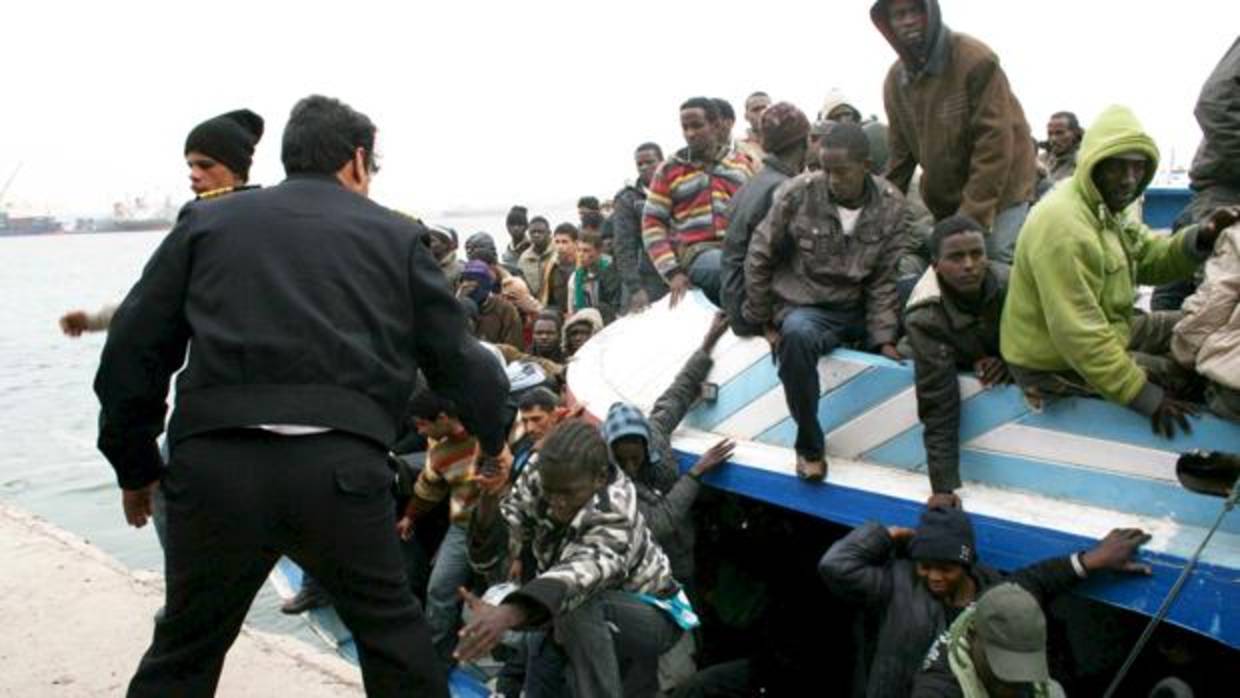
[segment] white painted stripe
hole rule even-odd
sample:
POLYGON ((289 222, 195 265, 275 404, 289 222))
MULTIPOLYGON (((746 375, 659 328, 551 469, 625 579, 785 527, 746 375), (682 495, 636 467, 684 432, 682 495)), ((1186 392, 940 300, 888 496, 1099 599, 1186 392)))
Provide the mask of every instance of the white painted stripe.
MULTIPOLYGON (((747 405, 719 424, 714 430, 735 438, 752 439, 785 419, 789 416, 782 384, 777 384, 772 389, 747 405)), ((830 358, 825 361, 820 361, 817 368, 820 384, 820 397, 871 368, 868 364, 830 358)))
MULTIPOLYGON (((1190 557, 1206 531, 1202 528, 1178 523, 1168 517, 1145 516, 1052 498, 1025 491, 1017 491, 968 482, 958 491, 968 512, 1025 525, 1055 530, 1100 540, 1113 528, 1141 528, 1154 537, 1144 548, 1184 558, 1190 557)), ((923 474, 841 458, 831 459, 827 486, 837 485, 923 503, 931 494, 928 479, 923 474)), ((745 466, 787 476, 790 486, 801 486, 795 481, 795 455, 792 449, 740 440, 732 460, 745 466)), ((1240 535, 1219 531, 1203 555, 1203 561, 1240 570, 1240 535)), ((683 427, 673 437, 674 448, 699 455, 720 439, 719 435, 683 427)))
POLYGON ((1017 424, 1006 424, 972 440, 965 446, 977 449, 1045 461, 1069 464, 1129 476, 1176 483, 1175 466, 1178 456, 1175 452, 1158 450, 1119 442, 1072 434, 1017 424))
MULTIPOLYGON (((827 435, 827 453, 848 458, 855 458, 917 425, 919 421, 915 388, 910 387, 842 425, 827 435)), ((973 377, 961 377, 959 381, 961 400, 966 400, 982 391, 981 383, 973 377)))

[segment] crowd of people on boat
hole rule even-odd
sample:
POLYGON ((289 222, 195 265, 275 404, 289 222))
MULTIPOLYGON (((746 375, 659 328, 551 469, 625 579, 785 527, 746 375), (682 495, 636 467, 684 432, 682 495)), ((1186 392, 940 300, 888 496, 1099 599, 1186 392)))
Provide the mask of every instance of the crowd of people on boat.
MULTIPOLYGON (((1134 556, 1149 534, 1118 528, 1091 549, 1004 574, 979 561, 973 526, 960 501, 961 372, 987 387, 1014 382, 1034 405, 1063 396, 1097 396, 1144 414, 1155 432, 1171 439, 1204 410, 1240 422, 1240 41, 1233 45, 1205 84, 1195 114, 1205 136, 1191 172, 1194 198, 1169 233, 1143 226, 1136 205, 1158 168, 1159 150, 1130 109, 1113 105, 1084 128, 1072 112, 1053 113, 1039 145, 993 50, 944 24, 935 0, 877 0, 870 15, 897 55, 884 84, 885 125, 833 91, 815 116, 757 90, 744 101, 745 136, 733 140, 736 112, 725 99, 692 96, 678 107, 685 146, 668 156, 652 141, 634 148, 635 178, 609 199, 581 196, 576 220, 556 223, 517 204, 507 213, 504 249, 485 231, 470 235, 381 206, 367 198, 377 168, 371 119, 335 99, 312 95, 294 106, 282 138, 285 182, 264 189, 247 183, 264 120, 249 110, 230 111, 192 129, 184 147, 195 195, 122 304, 60 318, 66 334, 109 330, 95 387, 102 405, 99 446, 117 472, 126 519, 138 527, 154 516, 166 554, 167 602, 128 695, 209 695, 251 600, 281 553, 306 569, 305 584, 286 612, 333 605, 356 639, 367 692, 372 695, 445 695, 448 669, 493 654, 502 664, 495 691, 501 696, 784 696, 814 648, 786 648, 805 611, 775 589, 827 596, 858 610, 864 632, 846 642, 857 658, 838 682, 865 696, 1062 696, 1050 673, 1045 603, 1086 578, 1108 572, 1149 573, 1134 556), (727 465, 735 444, 724 439, 683 470, 671 448, 672 434, 700 397, 722 335, 768 341, 796 429, 795 474, 810 482, 831 481, 819 412, 820 358, 841 345, 912 363, 932 495, 915 530, 873 522, 830 538, 792 582, 721 559, 721 518, 776 549, 794 514, 760 513, 703 485, 702 478, 727 465), (650 410, 618 402, 592 420, 565 390, 574 355, 603 327, 664 300, 673 308, 695 289, 720 308, 702 342, 650 410), (731 626, 764 639, 743 653, 712 652, 712 630, 731 626), (1161 285, 1148 311, 1133 307, 1141 285, 1161 285), (176 373, 176 405, 162 446, 168 388, 176 373)), ((1179 679, 1161 684, 1155 695, 1192 695, 1179 679)))

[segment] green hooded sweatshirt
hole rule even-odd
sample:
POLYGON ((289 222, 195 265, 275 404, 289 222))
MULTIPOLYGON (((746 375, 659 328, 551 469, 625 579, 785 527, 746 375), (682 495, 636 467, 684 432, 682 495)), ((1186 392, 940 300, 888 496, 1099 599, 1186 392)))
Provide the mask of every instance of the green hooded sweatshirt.
POLYGON ((1137 283, 1157 285, 1189 277, 1206 255, 1197 250, 1197 228, 1193 225, 1172 236, 1156 234, 1140 221, 1135 205, 1117 214, 1108 209, 1092 178, 1093 169, 1106 158, 1129 152, 1143 153, 1151 163, 1141 189, 1147 188, 1159 161, 1159 150, 1130 110, 1119 105, 1105 109, 1086 133, 1074 177, 1063 181, 1032 210, 1019 235, 1001 326, 1001 354, 1011 365, 1043 371, 1075 371, 1105 398, 1150 415, 1162 399, 1162 392, 1127 353, 1137 283))

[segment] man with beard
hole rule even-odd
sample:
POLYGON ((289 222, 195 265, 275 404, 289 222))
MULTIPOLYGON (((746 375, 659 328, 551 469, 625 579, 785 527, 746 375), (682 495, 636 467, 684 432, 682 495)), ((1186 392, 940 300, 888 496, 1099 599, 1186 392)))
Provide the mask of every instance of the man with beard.
POLYGON ((1067 590, 1082 580, 1104 569, 1149 575, 1150 567, 1133 561, 1134 552, 1151 537, 1138 529, 1113 529, 1095 548, 1069 556, 1050 559, 1005 575, 977 561, 974 530, 964 510, 935 507, 924 510, 917 529, 885 527, 876 522, 865 523, 834 543, 819 562, 819 573, 833 593, 882 613, 873 660, 868 670, 867 698, 902 698, 909 695, 914 678, 934 640, 987 589, 1006 580, 1016 582, 1041 599, 1067 590))
POLYGON ((636 182, 628 183, 614 196, 614 211, 611 218, 614 240, 615 261, 621 280, 625 297, 623 305, 631 311, 639 311, 660 298, 667 292, 666 284, 653 264, 643 245, 641 228, 643 210, 653 175, 663 161, 662 149, 655 143, 647 142, 638 146, 634 153, 634 160, 638 175, 636 182))
POLYGON ((734 153, 720 135, 722 118, 716 103, 709 98, 695 97, 680 105, 680 119, 687 146, 660 166, 653 177, 643 213, 642 235, 646 250, 660 274, 668 284, 671 304, 676 305, 692 287, 700 288, 712 302, 718 304, 721 279, 722 240, 728 224, 727 211, 732 196, 752 175, 752 165, 746 157, 734 153))
POLYGON ((923 200, 937 221, 960 212, 983 224, 988 229, 987 250, 990 258, 1010 264, 1017 237, 1034 195, 1036 157, 1032 135, 1023 112, 992 49, 972 37, 951 31, 942 21, 937 0, 877 0, 870 11, 872 21, 900 57, 885 77, 884 99, 890 127, 888 179, 906 194, 915 169, 919 164, 924 172, 921 182, 923 200))

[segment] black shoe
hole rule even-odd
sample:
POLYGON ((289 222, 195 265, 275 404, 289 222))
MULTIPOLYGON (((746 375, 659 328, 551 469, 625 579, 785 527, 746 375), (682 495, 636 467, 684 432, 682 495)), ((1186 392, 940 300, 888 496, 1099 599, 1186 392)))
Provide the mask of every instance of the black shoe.
POLYGON ((324 590, 316 585, 307 584, 303 586, 295 596, 282 604, 280 609, 283 614, 297 615, 309 610, 331 605, 331 600, 324 590))

